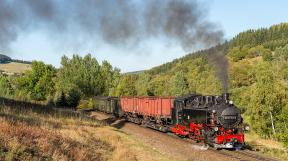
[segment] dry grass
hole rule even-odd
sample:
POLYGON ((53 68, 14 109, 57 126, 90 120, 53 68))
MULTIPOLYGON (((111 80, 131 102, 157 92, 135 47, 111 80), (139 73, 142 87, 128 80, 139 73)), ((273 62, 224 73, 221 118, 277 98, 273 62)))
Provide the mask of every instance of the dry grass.
POLYGON ((279 142, 271 139, 263 139, 261 138, 256 134, 252 132, 245 134, 245 139, 248 145, 251 146, 252 150, 257 151, 259 151, 265 154, 273 157, 280 158, 286 160, 288 159, 288 149, 285 148, 282 143, 279 142))
POLYGON ((12 109, 9 107, 1 107, 0 130, 1 128, 0 136, 1 144, 0 160, 106 160, 109 158, 104 154, 109 154, 114 148, 107 142, 96 139, 86 139, 85 142, 80 142, 71 138, 69 135, 62 135, 60 132, 61 129, 69 129, 69 123, 75 123, 75 126, 87 126, 96 127, 95 122, 90 122, 87 120, 81 120, 81 118, 75 118, 63 116, 57 116, 35 113, 30 109, 25 112, 17 113, 17 109, 12 109))
POLYGON ((22 63, 13 62, 5 64, 0 64, 0 70, 1 70, 7 73, 15 73, 19 74, 23 73, 27 70, 31 70, 31 64, 24 64, 22 63))
POLYGON ((89 119, 80 115, 73 115, 64 113, 54 112, 50 110, 42 110, 30 108, 24 109, 20 107, 16 107, 0 106, 0 160, 82 160, 115 160, 132 161, 141 160, 145 161, 156 160, 170 160, 168 156, 162 154, 129 135, 122 132, 115 128, 107 126, 95 120, 89 119))

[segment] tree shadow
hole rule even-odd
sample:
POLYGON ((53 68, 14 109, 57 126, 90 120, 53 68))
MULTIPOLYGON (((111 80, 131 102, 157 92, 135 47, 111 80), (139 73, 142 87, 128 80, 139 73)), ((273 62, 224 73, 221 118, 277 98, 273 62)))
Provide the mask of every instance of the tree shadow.
POLYGON ((118 129, 120 129, 126 124, 126 120, 124 119, 122 119, 117 117, 111 116, 113 117, 110 117, 106 119, 102 120, 105 124, 109 125, 118 129))
MULTIPOLYGON (((78 118, 88 120, 96 121, 97 120, 88 116, 84 113, 80 111, 80 112, 75 110, 75 108, 60 108, 56 106, 47 104, 42 104, 38 103, 28 102, 17 100, 6 98, 0 97, 0 105, 5 107, 6 106, 16 114, 26 113, 30 111, 34 113, 40 114, 40 115, 57 117, 66 118, 78 118)), ((0 108, 4 108, 2 107, 0 107, 0 108)))

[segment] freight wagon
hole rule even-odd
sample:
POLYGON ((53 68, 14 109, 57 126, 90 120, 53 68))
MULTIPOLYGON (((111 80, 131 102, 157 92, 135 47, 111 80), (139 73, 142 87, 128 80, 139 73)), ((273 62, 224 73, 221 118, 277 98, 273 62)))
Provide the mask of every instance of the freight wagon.
POLYGON ((121 107, 119 104, 119 98, 117 97, 105 97, 97 96, 93 98, 93 109, 99 111, 106 112, 104 113, 112 114, 118 117, 122 114, 121 107))
POLYGON ((171 110, 173 106, 174 97, 120 97, 120 104, 125 118, 129 121, 139 124, 162 131, 169 131, 169 125, 173 124, 172 123, 172 115, 171 110))

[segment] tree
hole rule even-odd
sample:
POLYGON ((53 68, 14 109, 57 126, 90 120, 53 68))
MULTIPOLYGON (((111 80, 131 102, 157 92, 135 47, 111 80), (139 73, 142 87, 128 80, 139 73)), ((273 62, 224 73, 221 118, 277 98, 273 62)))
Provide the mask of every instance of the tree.
POLYGON ((8 78, 8 77, 0 75, 0 90, 1 88, 0 95, 3 96, 9 96, 13 94, 14 93, 14 89, 12 87, 11 83, 8 78))
POLYGON ((279 48, 276 49, 275 52, 274 56, 276 60, 281 61, 287 61, 288 59, 288 43, 285 47, 279 48))
POLYGON ((236 62, 240 60, 244 59, 247 54, 247 50, 244 49, 246 49, 245 46, 243 50, 241 47, 233 47, 233 48, 229 50, 228 55, 229 58, 233 60, 232 61, 236 62))
POLYGON ((171 95, 169 89, 170 87, 169 82, 170 76, 163 76, 157 75, 155 76, 153 77, 155 78, 152 78, 148 85, 148 90, 147 94, 153 96, 166 96, 171 95))
POLYGON ((247 56, 245 57, 249 58, 253 58, 255 57, 262 56, 263 58, 263 60, 267 61, 271 61, 272 59, 272 54, 270 50, 269 49, 265 49, 262 45, 260 45, 249 49, 248 52, 247 56))
POLYGON ((83 58, 77 55, 73 55, 72 59, 70 59, 65 56, 62 57, 61 64, 62 66, 57 73, 56 86, 57 91, 66 93, 64 94, 66 95, 70 91, 75 89, 85 96, 101 95, 104 91, 104 79, 102 79, 101 72, 101 68, 96 59, 92 58, 90 54, 87 55, 83 57, 83 58))
POLYGON ((110 89, 112 85, 113 75, 113 69, 112 65, 107 61, 105 59, 102 63, 101 70, 101 74, 104 81, 103 90, 103 95, 106 95, 106 97, 109 93, 109 89, 110 89))
POLYGON ((120 77, 120 69, 116 68, 113 69, 112 65, 107 61, 105 59, 102 63, 101 68, 101 76, 104 81, 103 92, 102 96, 103 95, 106 96, 110 95, 113 89, 114 88, 115 88, 119 81, 120 77))
POLYGON ((179 72, 175 74, 170 81, 171 95, 178 96, 180 96, 188 93, 188 84, 183 72, 179 72))
POLYGON ((153 95, 151 91, 149 89, 149 82, 151 79, 150 75, 147 73, 143 73, 139 74, 139 75, 136 82, 135 83, 137 94, 138 96, 142 96, 153 95))
POLYGON ((278 127, 279 132, 278 134, 278 138, 282 141, 283 141, 285 146, 288 147, 288 104, 286 104, 282 109, 282 110, 278 116, 279 121, 277 122, 276 127, 278 127))
POLYGON ((66 96, 65 96, 64 92, 60 92, 62 93, 57 93, 55 94, 55 98, 54 102, 56 106, 67 106, 66 96))
POLYGON ((137 79, 137 76, 133 75, 126 75, 122 76, 117 87, 116 87, 112 93, 115 96, 135 96, 137 95, 136 86, 135 88, 135 83, 137 79))
POLYGON ((279 76, 277 72, 277 68, 271 68, 271 63, 263 62, 257 66, 256 71, 257 69, 256 76, 256 82, 254 86, 250 90, 251 97, 249 101, 249 114, 251 117, 251 122, 253 122, 253 126, 258 134, 268 137, 275 136, 277 132, 275 125, 277 121, 276 117, 281 110, 283 106, 284 102, 283 101, 286 96, 285 86, 281 80, 280 82, 279 76))
POLYGON ((66 96, 66 101, 68 106, 71 107, 77 107, 78 104, 81 98, 81 92, 75 88, 73 88, 69 90, 66 96))
POLYGON ((114 68, 113 74, 111 87, 109 89, 109 96, 116 96, 115 93, 116 89, 119 84, 120 81, 122 77, 120 73, 120 69, 116 68, 114 68))
POLYGON ((231 81, 230 86, 232 88, 240 88, 244 86, 249 86, 255 83, 255 75, 254 66, 247 60, 243 60, 240 62, 234 63, 230 65, 230 71, 229 73, 230 83, 231 81))
POLYGON ((42 62, 37 61, 33 61, 32 64, 32 70, 25 73, 24 77, 21 77, 17 80, 18 84, 18 89, 29 95, 30 99, 35 100, 41 101, 42 100, 46 100, 49 95, 53 95, 54 91, 54 83, 53 78, 55 77, 56 73, 56 69, 51 65, 46 65, 42 62))

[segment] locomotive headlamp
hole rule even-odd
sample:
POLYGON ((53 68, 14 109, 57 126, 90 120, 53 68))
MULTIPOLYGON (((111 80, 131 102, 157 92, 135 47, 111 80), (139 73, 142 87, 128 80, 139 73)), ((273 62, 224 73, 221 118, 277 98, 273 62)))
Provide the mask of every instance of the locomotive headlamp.
POLYGON ((212 110, 213 113, 216 113, 216 110, 212 110))
POLYGON ((229 103, 230 104, 232 105, 233 103, 234 102, 230 100, 229 103))
POLYGON ((214 127, 214 131, 218 131, 219 130, 218 127, 214 127))
POLYGON ((251 128, 247 125, 245 125, 244 128, 245 131, 249 131, 250 129, 251 128))

